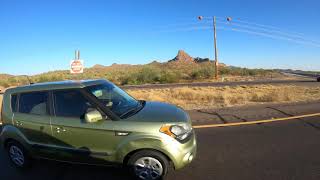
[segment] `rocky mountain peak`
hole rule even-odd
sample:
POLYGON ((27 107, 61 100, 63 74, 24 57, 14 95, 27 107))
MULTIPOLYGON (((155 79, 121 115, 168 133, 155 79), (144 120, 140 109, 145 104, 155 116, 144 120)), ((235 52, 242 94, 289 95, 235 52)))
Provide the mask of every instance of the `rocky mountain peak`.
POLYGON ((183 62, 194 62, 193 58, 183 50, 179 50, 177 56, 173 59, 170 61, 183 62))

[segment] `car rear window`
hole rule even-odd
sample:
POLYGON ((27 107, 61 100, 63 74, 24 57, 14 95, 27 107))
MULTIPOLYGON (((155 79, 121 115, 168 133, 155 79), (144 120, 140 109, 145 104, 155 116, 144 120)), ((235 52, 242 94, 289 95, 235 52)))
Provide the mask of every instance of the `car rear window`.
POLYGON ((48 93, 46 92, 34 92, 30 93, 24 93, 20 94, 19 103, 19 112, 22 113, 40 115, 44 115, 48 114, 48 108, 47 104, 48 100, 48 93))
POLYGON ((17 95, 11 95, 11 106, 12 112, 16 112, 17 106, 17 95))

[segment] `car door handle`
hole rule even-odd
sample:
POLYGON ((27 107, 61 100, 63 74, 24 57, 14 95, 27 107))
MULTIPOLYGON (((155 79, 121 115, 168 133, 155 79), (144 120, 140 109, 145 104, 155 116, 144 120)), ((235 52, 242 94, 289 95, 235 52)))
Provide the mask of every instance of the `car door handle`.
POLYGON ((57 133, 63 132, 67 132, 65 131, 67 130, 61 127, 56 127, 55 129, 57 133))
POLYGON ((127 136, 131 133, 129 132, 127 132, 117 131, 115 132, 115 136, 127 136))
POLYGON ((18 126, 22 126, 23 125, 20 121, 16 121, 16 125, 18 126))

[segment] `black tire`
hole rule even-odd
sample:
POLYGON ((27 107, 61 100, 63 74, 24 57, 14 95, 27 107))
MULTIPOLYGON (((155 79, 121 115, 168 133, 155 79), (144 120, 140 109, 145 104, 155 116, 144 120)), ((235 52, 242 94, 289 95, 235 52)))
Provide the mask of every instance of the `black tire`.
POLYGON ((20 170, 23 170, 29 168, 31 164, 31 158, 30 156, 24 147, 19 143, 15 141, 11 141, 6 144, 6 150, 7 156, 13 166, 20 170), (23 163, 18 163, 17 160, 14 160, 13 157, 12 151, 14 151, 18 154, 21 154, 21 156, 23 159, 23 161, 19 160, 23 163))
POLYGON ((170 163, 166 156, 159 152, 150 150, 141 150, 132 155, 128 161, 127 165, 131 173, 134 178, 139 180, 143 179, 147 179, 147 180, 151 179, 164 180, 166 176, 168 173, 170 167, 170 163), (146 171, 150 170, 149 171, 148 173, 143 174, 147 176, 141 176, 144 177, 149 177, 147 178, 140 178, 142 177, 137 174, 137 169, 142 168, 138 166, 135 164, 142 159, 144 159, 144 157, 146 161, 149 157, 151 160, 149 164, 150 167, 143 168, 141 169, 147 169, 146 171), (162 171, 161 175, 155 178, 154 179, 155 171, 160 172, 158 171, 157 171, 160 165, 156 162, 160 162, 162 170, 162 171), (154 161, 154 159, 156 160, 158 161, 154 161))
POLYGON ((320 82, 320 77, 318 77, 317 80, 317 82, 320 82))

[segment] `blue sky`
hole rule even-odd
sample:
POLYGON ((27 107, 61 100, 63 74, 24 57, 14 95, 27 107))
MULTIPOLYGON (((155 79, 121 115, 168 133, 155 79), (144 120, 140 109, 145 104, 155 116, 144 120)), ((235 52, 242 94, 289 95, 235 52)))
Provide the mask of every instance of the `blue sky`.
MULTIPOLYGON (((308 39, 319 42, 305 43, 299 43, 240 32, 218 29, 217 33, 219 53, 219 59, 226 64, 245 67, 272 68, 289 68, 309 70, 320 70, 320 25, 319 21, 320 13, 320 2, 316 0, 285 0, 251 1, 231 0, 227 1, 183 0, 137 0, 133 1, 81 0, 74 1, 68 0, 56 0, 52 1, 38 0, 0 0, 0 73, 19 74, 32 74, 61 69, 68 69, 70 60, 74 58, 74 49, 80 49, 82 58, 87 68, 96 64, 110 65, 114 63, 129 64, 144 64, 156 60, 163 62, 173 58, 179 49, 183 49, 193 57, 208 57, 213 58, 213 41, 212 30, 195 28, 211 25, 205 21, 200 22, 195 18, 200 15, 224 17, 231 16, 235 20, 246 21, 280 28, 282 33, 289 32, 291 36, 295 32, 299 32, 304 39, 308 39)), ((218 23, 219 27, 225 24, 218 23)), ((225 19, 219 19, 220 23, 225 19)))

